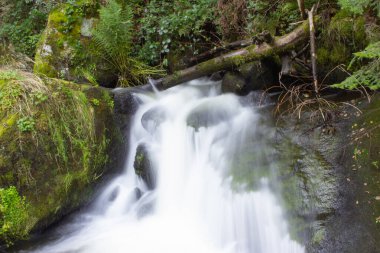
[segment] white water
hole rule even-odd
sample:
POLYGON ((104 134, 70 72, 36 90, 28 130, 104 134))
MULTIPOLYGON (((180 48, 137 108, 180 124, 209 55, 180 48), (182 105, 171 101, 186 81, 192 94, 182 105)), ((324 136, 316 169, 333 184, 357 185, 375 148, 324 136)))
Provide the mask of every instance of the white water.
MULTIPOLYGON (((60 234, 61 238, 32 252, 45 253, 190 253, 303 253, 305 248, 291 239, 288 232, 288 226, 275 196, 268 187, 267 179, 263 178, 259 180, 261 186, 255 191, 247 191, 243 185, 239 188, 233 182, 231 174, 233 156, 241 151, 241 146, 252 138, 257 138, 259 115, 251 108, 242 106, 237 97, 232 95, 219 95, 219 86, 215 83, 199 80, 160 93, 143 95, 139 95, 143 102, 134 119, 131 131, 129 152, 125 169, 125 173, 109 184, 95 203, 92 211, 79 216, 75 223, 66 227, 60 234), (154 191, 148 191, 143 181, 134 174, 133 164, 136 148, 141 143, 147 143, 150 155, 157 178, 157 185, 154 191), (206 118, 208 126, 195 129, 187 124, 190 114, 201 111, 203 116, 198 123, 206 118), (151 120, 145 118, 145 129, 142 124, 143 114, 154 111, 151 120), (139 200, 136 196, 136 187, 144 193, 139 200)), ((252 171, 258 165, 252 164, 252 171)))

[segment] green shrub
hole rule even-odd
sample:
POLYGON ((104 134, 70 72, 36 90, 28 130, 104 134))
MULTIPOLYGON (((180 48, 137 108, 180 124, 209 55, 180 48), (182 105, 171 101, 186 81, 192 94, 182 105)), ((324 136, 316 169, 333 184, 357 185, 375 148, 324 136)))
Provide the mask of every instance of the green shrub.
POLYGON ((101 8, 99 12, 99 21, 94 30, 93 31, 93 37, 97 47, 97 49, 104 59, 113 65, 119 71, 119 84, 122 86, 130 86, 134 84, 139 84, 145 81, 145 78, 150 75, 155 75, 161 73, 156 69, 148 66, 133 56, 133 37, 134 33, 133 14, 132 8, 126 4, 124 8, 114 0, 110 0, 107 6, 101 8))
POLYGON ((164 57, 173 47, 182 51, 189 49, 196 54, 200 42, 207 39, 204 35, 206 25, 212 23, 215 18, 216 6, 217 0, 195 0, 191 1, 183 0, 169 1, 155 0, 151 0, 145 9, 144 15, 140 20, 139 26, 141 27, 140 31, 139 38, 142 43, 142 47, 139 51, 139 58, 152 64, 156 64, 163 60, 164 57))
POLYGON ((5 189, 0 188, 0 241, 4 241, 7 245, 11 245, 14 240, 23 239, 27 238, 28 224, 28 205, 25 198, 20 196, 15 186, 10 187, 5 189))

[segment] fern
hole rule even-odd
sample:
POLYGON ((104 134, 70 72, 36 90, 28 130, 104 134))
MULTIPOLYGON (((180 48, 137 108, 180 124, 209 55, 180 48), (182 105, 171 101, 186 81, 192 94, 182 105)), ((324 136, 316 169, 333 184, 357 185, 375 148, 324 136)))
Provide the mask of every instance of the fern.
POLYGON ((368 63, 363 66, 349 77, 342 82, 338 84, 333 85, 334 88, 348 89, 350 90, 362 87, 366 87, 372 90, 380 89, 380 41, 368 46, 362 51, 354 53, 354 57, 350 64, 348 68, 350 69, 356 63, 360 61, 367 61, 368 63))
POLYGON ((119 84, 122 86, 130 86, 134 84, 139 84, 145 81, 146 77, 150 75, 158 75, 162 73, 161 71, 149 66, 138 60, 132 56, 133 46, 132 44, 134 31, 133 16, 132 8, 126 4, 124 8, 114 0, 110 0, 107 6, 101 8, 99 12, 100 20, 93 32, 93 37, 98 50, 103 57, 105 59, 111 63, 119 72, 119 84))
POLYGON ((355 53, 354 52, 355 57, 354 60, 357 59, 379 59, 380 57, 380 41, 369 45, 362 51, 355 53))

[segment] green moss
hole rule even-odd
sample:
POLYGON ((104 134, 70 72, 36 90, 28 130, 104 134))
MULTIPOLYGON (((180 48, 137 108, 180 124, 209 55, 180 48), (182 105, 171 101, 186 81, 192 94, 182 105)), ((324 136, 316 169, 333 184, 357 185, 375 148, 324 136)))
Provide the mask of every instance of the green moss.
POLYGON ((64 11, 60 8, 53 11, 49 14, 48 23, 49 25, 56 26, 60 26, 65 22, 67 22, 67 17, 65 15, 64 11))
POLYGON ((343 63, 348 65, 353 53, 364 48, 368 42, 365 27, 365 21, 363 16, 354 16, 350 13, 344 10, 341 10, 333 17, 327 27, 323 28, 320 37, 320 42, 317 53, 318 57, 318 64, 323 68, 328 68, 328 72, 331 68, 343 63))
POLYGON ((20 72, 21 80, 1 80, 0 93, 2 97, 0 101, 0 147, 2 151, 0 157, 0 187, 15 185, 27 198, 30 205, 28 216, 32 222, 28 229, 28 233, 33 228, 44 228, 64 214, 76 208, 90 196, 92 189, 90 185, 97 181, 103 173, 104 166, 108 160, 107 150, 117 131, 112 122, 112 99, 107 91, 93 89, 57 79, 38 78, 28 73, 20 72), (33 118, 33 131, 19 131, 19 127, 26 127, 20 119, 33 118), (92 101, 98 101, 98 105, 94 106, 92 101))
POLYGON ((11 114, 7 116, 0 121, 0 139, 4 133, 16 123, 17 115, 15 114, 11 114))

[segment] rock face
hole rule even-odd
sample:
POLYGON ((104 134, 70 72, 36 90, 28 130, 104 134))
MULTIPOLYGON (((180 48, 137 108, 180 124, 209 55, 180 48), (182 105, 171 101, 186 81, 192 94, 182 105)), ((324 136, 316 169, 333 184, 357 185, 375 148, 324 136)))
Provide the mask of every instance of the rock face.
POLYGON ((282 189, 284 202, 287 207, 287 212, 293 232, 299 238, 305 238, 307 252, 345 252, 352 253, 357 252, 370 253, 380 251, 380 231, 376 221, 380 215, 380 202, 375 199, 378 195, 380 178, 378 171, 378 165, 380 145, 380 132, 377 127, 380 123, 378 115, 380 97, 374 97, 370 105, 362 100, 356 103, 363 113, 362 115, 351 107, 341 106, 327 125, 320 125, 315 122, 310 122, 308 112, 303 113, 304 118, 300 121, 286 119, 287 123, 279 128, 279 134, 283 148, 279 149, 281 154, 288 157, 291 162, 283 169, 280 177, 284 184, 282 189))
MULTIPOLYGON (((96 184, 105 174, 112 172, 111 168, 117 168, 117 162, 121 161, 117 151, 124 149, 123 140, 113 114, 113 98, 108 90, 75 84, 56 79, 40 78, 30 73, 12 69, 0 69, 0 169, 0 188, 6 189, 14 185, 19 194, 25 197, 27 208, 27 216, 24 221, 16 223, 18 227, 11 231, 20 231, 20 227, 26 232, 42 230, 58 220, 63 216, 84 205, 90 200, 96 184)), ((10 234, 0 226, 0 242, 21 238, 18 233, 10 234)), ((0 210, 0 218, 8 215, 0 210)))
POLYGON ((34 69, 35 72, 50 77, 59 78, 71 81, 82 82, 87 79, 88 72, 93 74, 97 82, 101 85, 107 87, 114 87, 117 82, 117 77, 113 67, 109 65, 95 49, 94 44, 91 38, 92 36, 91 31, 97 20, 97 11, 99 7, 98 1, 78 1, 72 3, 62 4, 60 7, 51 12, 48 19, 48 23, 37 47, 34 69))

